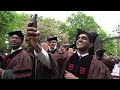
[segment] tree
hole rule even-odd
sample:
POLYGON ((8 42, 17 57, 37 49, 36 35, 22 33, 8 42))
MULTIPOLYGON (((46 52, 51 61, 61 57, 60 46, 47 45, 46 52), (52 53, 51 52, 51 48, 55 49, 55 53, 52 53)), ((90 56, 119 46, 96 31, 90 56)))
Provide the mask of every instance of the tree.
POLYGON ((16 30, 21 30, 24 34, 24 32, 26 29, 27 24, 29 19, 30 19, 30 15, 22 13, 23 14, 18 14, 14 11, 0 11, 0 30, 1 28, 0 33, 0 38, 1 36, 0 40, 1 44, 0 42, 0 51, 1 51, 5 50, 6 52, 6 48, 8 51, 8 47, 9 43, 5 44, 7 43, 4 42, 9 41, 8 32, 10 32, 16 30))
MULTIPOLYGON (((61 22, 57 20, 50 18, 45 18, 42 16, 38 16, 38 29, 41 33, 41 42, 45 42, 47 39, 48 38, 52 36, 57 36, 59 40, 59 44, 60 42, 65 43, 70 43, 72 44, 75 40, 76 32, 77 28, 79 28, 87 31, 91 29, 99 33, 99 38, 102 40, 103 44, 103 48, 107 50, 106 52, 109 53, 114 53, 114 48, 115 46, 113 42, 112 41, 108 41, 104 42, 105 39, 109 37, 108 36, 105 32, 106 31, 102 30, 100 26, 95 22, 93 17, 89 16, 86 15, 80 12, 75 13, 77 14, 72 14, 67 18, 66 22, 61 22)), ((25 35, 27 24, 30 22, 31 18, 31 14, 28 14, 24 13, 18 14, 14 11, 1 11, 0 14, 0 28, 1 26, 0 37, 1 37, 0 39, 1 43, 0 44, 1 48, 6 48, 5 41, 8 40, 8 36, 7 33, 11 31, 17 30, 21 30, 25 35)))
POLYGON ((63 23, 61 22, 58 20, 57 20, 50 18, 44 18, 41 16, 40 18, 39 16, 38 23, 38 29, 41 33, 41 40, 42 42, 46 42, 46 41, 49 37, 56 36, 57 36, 59 40, 59 44, 64 38, 67 43, 68 37, 67 39, 68 35, 68 34, 62 31, 60 27, 60 25, 63 23))
POLYGON ((114 48, 115 46, 113 42, 112 41, 108 41, 104 42, 102 41, 105 40, 107 37, 108 39, 108 36, 105 32, 105 31, 101 29, 101 28, 95 21, 93 17, 89 16, 86 16, 88 15, 81 13, 83 12, 77 12, 75 15, 75 13, 70 15, 67 19, 66 22, 67 23, 65 23, 60 26, 61 30, 64 30, 62 31, 68 33, 69 37, 69 43, 73 43, 75 40, 76 32, 77 28, 79 28, 86 31, 91 30, 92 30, 96 31, 99 35, 98 39, 99 37, 103 43, 103 48, 107 50, 107 53, 112 53, 110 52, 114 53, 114 48))
POLYGON ((25 33, 28 22, 30 22, 30 20, 31 14, 26 14, 24 13, 18 14, 15 12, 13 13, 14 17, 14 18, 10 24, 9 22, 9 27, 8 27, 10 31, 20 30, 24 33, 25 33))
POLYGON ((89 16, 87 16, 84 14, 80 12, 75 13, 77 14, 72 14, 68 17, 66 21, 66 26, 65 24, 61 24, 63 25, 60 27, 65 29, 63 31, 68 33, 70 42, 71 44, 75 39, 75 37, 77 28, 79 28, 87 31, 88 30, 92 29, 96 31, 99 31, 100 30, 100 26, 94 21, 93 17, 89 16))
POLYGON ((0 30, 1 28, 0 33, 0 51, 2 51, 2 53, 5 49, 7 45, 6 45, 5 41, 6 41, 8 36, 7 33, 9 32, 9 28, 8 27, 10 23, 11 23, 14 18, 13 12, 11 11, 0 11, 0 30))
POLYGON ((120 54, 120 48, 116 48, 116 54, 114 54, 119 56, 120 54))
MULTIPOLYGON (((51 37, 52 36, 57 36, 59 39, 60 42, 63 38, 67 38, 64 40, 67 41, 68 34, 63 32, 61 32, 63 31, 59 28, 62 23, 62 22, 56 20, 51 18, 45 18, 42 16, 38 16, 38 28, 37 28, 41 33, 41 39, 40 37, 41 41, 42 42, 46 42, 47 38, 51 37)), ((26 31, 26 28, 28 23, 30 22, 32 14, 24 14, 26 13, 17 14, 15 11, 14 13, 14 20, 10 23, 9 24, 9 30, 12 31, 17 30, 21 30, 25 35, 26 31)))

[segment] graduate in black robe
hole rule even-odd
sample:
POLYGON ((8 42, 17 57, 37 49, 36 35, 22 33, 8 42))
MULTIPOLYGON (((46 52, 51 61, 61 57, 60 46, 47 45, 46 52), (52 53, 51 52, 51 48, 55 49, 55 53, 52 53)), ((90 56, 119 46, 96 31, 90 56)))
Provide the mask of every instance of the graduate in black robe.
POLYGON ((71 73, 71 77, 72 76, 77 79, 78 78, 83 79, 87 79, 88 75, 89 67, 90 69, 91 62, 93 58, 94 50, 94 45, 93 45, 97 36, 98 36, 98 34, 94 32, 87 32, 83 30, 79 29, 78 30, 76 40, 76 44, 77 52, 72 55, 68 61, 65 72, 65 76, 63 76, 67 79, 70 79, 69 75, 67 75, 71 73))

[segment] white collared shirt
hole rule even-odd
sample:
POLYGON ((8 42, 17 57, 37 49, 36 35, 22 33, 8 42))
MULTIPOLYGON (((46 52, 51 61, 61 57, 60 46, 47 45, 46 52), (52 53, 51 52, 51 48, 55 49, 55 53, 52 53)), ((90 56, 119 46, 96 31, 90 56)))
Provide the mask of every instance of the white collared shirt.
POLYGON ((88 53, 82 54, 82 55, 77 51, 78 56, 80 56, 84 57, 88 55, 90 54, 88 53))
POLYGON ((18 50, 22 49, 22 47, 20 47, 14 50, 12 48, 11 53, 12 53, 18 50))

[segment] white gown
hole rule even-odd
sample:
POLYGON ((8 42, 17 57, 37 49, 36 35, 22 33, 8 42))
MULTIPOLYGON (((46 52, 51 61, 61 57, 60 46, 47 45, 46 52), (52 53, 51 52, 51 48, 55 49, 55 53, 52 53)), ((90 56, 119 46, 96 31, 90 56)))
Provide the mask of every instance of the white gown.
POLYGON ((114 79, 119 79, 120 71, 120 62, 117 64, 115 64, 111 74, 113 75, 114 79))

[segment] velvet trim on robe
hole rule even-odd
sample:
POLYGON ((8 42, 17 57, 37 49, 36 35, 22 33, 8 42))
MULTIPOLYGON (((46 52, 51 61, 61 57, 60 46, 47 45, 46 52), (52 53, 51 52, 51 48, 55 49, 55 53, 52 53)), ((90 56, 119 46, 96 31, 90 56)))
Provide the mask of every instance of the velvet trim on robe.
POLYGON ((19 53, 15 54, 13 54, 15 55, 11 57, 13 58, 7 58, 6 60, 8 65, 6 66, 6 70, 10 70, 8 69, 13 70, 14 75, 13 73, 13 79, 15 79, 26 78, 26 79, 31 77, 32 73, 32 61, 29 55, 23 50, 22 49, 19 53))

